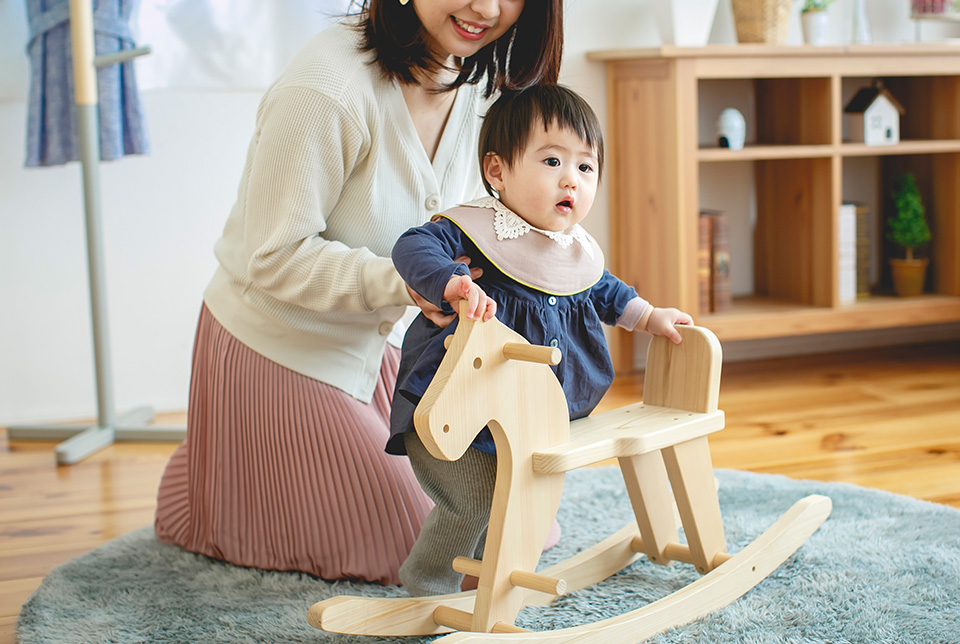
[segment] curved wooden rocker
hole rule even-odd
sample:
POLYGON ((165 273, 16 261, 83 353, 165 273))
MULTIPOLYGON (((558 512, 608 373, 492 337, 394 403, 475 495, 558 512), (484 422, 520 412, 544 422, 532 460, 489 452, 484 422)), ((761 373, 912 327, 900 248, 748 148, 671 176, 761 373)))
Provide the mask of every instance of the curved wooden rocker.
POLYGON ((422 442, 434 457, 449 460, 459 459, 482 427, 489 426, 497 447, 497 479, 482 562, 459 556, 453 563, 454 570, 479 577, 477 591, 430 597, 400 598, 335 597, 313 605, 307 614, 311 626, 338 633, 389 636, 441 634, 459 630, 436 642, 563 642, 632 643, 698 618, 739 598, 785 561, 826 519, 832 508, 830 499, 815 494, 800 500, 740 553, 727 554, 707 437, 724 426, 723 412, 717 409, 721 359, 720 343, 709 329, 679 326, 683 344, 675 345, 660 336, 651 340, 645 375, 644 402, 569 423, 563 391, 548 365, 560 362, 559 349, 532 345, 496 320, 477 322, 462 317, 437 373, 415 413, 415 425, 422 442), (633 563, 641 554, 664 566, 674 560, 693 564, 704 576, 674 594, 623 615, 575 628, 534 633, 514 626, 516 615, 526 605, 550 603, 555 596, 595 584, 633 563), (637 520, 594 547, 538 573, 534 572, 550 525, 559 504, 565 471, 617 457, 637 520), (686 545, 678 540, 677 513, 684 529, 686 545))

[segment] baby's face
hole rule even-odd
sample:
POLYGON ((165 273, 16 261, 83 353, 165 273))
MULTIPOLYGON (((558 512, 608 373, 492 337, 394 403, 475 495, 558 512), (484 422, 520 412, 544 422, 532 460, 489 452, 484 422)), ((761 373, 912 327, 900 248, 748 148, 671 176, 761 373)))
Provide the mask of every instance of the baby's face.
POLYGON ((598 181, 597 158, 593 149, 572 130, 551 124, 545 131, 542 127, 535 127, 521 155, 508 167, 499 162, 501 170, 499 177, 491 174, 491 163, 498 164, 496 160, 486 162, 484 167, 490 184, 498 190, 502 202, 533 226, 550 231, 564 231, 581 221, 590 210, 595 198, 598 181))

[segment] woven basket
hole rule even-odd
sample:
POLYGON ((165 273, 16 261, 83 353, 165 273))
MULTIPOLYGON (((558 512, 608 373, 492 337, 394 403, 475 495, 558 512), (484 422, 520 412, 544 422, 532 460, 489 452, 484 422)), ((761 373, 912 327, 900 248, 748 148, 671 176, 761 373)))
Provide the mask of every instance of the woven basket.
POLYGON ((752 43, 785 44, 787 39, 791 5, 791 0, 732 0, 732 6, 739 43, 752 43))

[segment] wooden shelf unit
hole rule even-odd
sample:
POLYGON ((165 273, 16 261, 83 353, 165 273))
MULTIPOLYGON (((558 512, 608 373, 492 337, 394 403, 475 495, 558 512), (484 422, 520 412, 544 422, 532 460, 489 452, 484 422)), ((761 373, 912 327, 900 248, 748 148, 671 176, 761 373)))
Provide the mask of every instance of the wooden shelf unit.
MULTIPOLYGON (((744 340, 960 321, 960 46, 926 44, 834 46, 830 47, 744 45, 604 51, 587 54, 591 61, 605 62, 607 70, 612 269, 653 303, 685 309, 724 340, 744 340), (884 195, 895 177, 908 169, 916 174, 934 236, 927 252, 931 260, 926 295, 919 298, 874 297, 849 306, 838 304, 837 213, 843 198, 843 160, 876 156, 884 195), (719 315, 698 311, 697 222, 700 207, 711 208, 700 200, 700 165, 744 161, 753 163, 756 217, 753 233, 753 294, 735 299, 732 309, 719 315), (879 77, 908 111, 901 123, 901 143, 892 147, 843 142, 843 80, 868 82, 879 77), (700 145, 700 94, 702 81, 752 83, 756 139, 738 151, 700 145)), ((617 372, 633 370, 634 350, 630 333, 616 332, 612 348, 617 372)))

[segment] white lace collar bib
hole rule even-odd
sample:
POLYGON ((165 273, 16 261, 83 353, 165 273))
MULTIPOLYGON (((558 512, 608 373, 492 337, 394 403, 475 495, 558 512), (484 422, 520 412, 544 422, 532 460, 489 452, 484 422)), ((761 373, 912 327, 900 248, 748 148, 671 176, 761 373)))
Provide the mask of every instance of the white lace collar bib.
POLYGON ((506 206, 498 199, 492 196, 486 196, 463 205, 470 207, 489 208, 495 210, 494 227, 498 240, 515 239, 520 237, 531 231, 539 233, 552 240, 562 248, 567 248, 575 242, 580 244, 590 257, 594 256, 593 245, 587 232, 578 223, 565 231, 548 231, 533 226, 506 206))
POLYGON ((603 253, 596 241, 579 225, 567 231, 556 233, 537 229, 511 211, 495 198, 489 196, 448 210, 438 216, 448 219, 460 228, 494 266, 513 280, 547 294, 565 296, 581 292, 590 288, 602 277, 604 268, 603 253))

